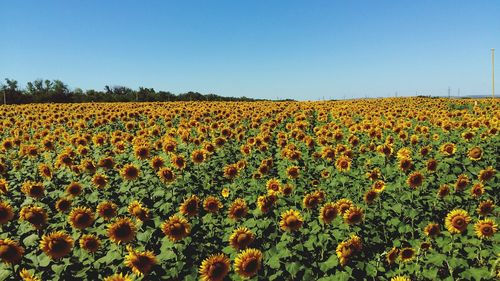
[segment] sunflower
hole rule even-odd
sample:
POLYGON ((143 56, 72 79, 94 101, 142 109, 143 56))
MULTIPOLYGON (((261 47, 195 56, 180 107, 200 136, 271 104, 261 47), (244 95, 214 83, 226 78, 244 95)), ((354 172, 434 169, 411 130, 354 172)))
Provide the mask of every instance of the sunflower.
POLYGON ((386 260, 389 265, 395 263, 397 258, 399 254, 399 250, 397 248, 393 247, 389 252, 387 252, 386 256, 386 260))
POLYGON ((83 189, 81 185, 77 182, 71 182, 66 188, 66 193, 71 196, 74 197, 75 197, 81 194, 83 189))
POLYGON ((468 155, 469 159, 476 161, 480 160, 483 154, 483 152, 481 148, 479 147, 474 147, 469 150, 468 155))
POLYGON ((226 277, 230 270, 230 260, 223 254, 216 254, 218 255, 213 255, 203 260, 201 266, 200 264, 199 271, 201 280, 206 281, 222 281, 226 277))
POLYGON ((440 148, 441 152, 446 156, 450 156, 454 154, 456 152, 456 148, 455 144, 451 143, 444 143, 440 148))
POLYGON ((282 185, 280 191, 284 196, 286 196, 290 195, 293 191, 293 186, 291 184, 287 183, 287 184, 282 185))
POLYGON ((336 252, 338 258, 341 265, 341 266, 345 266, 353 256, 361 251, 362 247, 362 243, 361 238, 355 235, 352 235, 350 239, 343 241, 337 245, 336 252))
POLYGON ((415 189, 420 186, 421 186, 424 180, 424 176, 419 172, 417 171, 410 174, 407 180, 407 184, 409 185, 411 189, 415 189))
POLYGON ((230 234, 229 242, 231 246, 232 247, 237 250, 241 250, 247 248, 254 240, 254 235, 248 228, 244 227, 240 227, 236 229, 235 229, 231 235, 230 234))
POLYGON ((50 168, 47 164, 41 163, 40 165, 39 163, 38 169, 40 176, 41 176, 47 179, 51 179, 52 177, 52 172, 50 168))
POLYGON ((110 201, 104 201, 106 202, 101 202, 97 207, 97 211, 98 215, 106 220, 109 220, 117 215, 117 208, 118 208, 116 204, 110 201))
POLYGON ((190 231, 190 225, 186 219, 173 215, 175 216, 171 216, 168 220, 164 221, 162 225, 161 226, 162 231, 168 238, 174 242, 181 240, 189 235, 190 231))
POLYGON ((170 183, 174 181, 175 181, 175 175, 171 169, 166 167, 162 167, 157 173, 158 176, 163 183, 170 183))
POLYGON ((377 180, 373 183, 372 188, 373 190, 379 193, 383 191, 385 188, 385 182, 381 180, 377 180))
POLYGON ((113 158, 108 156, 109 157, 105 157, 99 160, 98 165, 98 166, 109 170, 110 169, 111 169, 115 166, 115 162, 114 162, 113 158))
POLYGON ((426 164, 426 167, 429 172, 435 172, 437 169, 437 161, 434 159, 429 159, 426 164))
POLYGON ((77 208, 73 208, 68 217, 68 220, 70 224, 73 228, 82 229, 84 229, 90 226, 94 223, 95 217, 93 212, 90 208, 84 207, 75 207, 77 208))
POLYGON ((62 258, 66 256, 71 252, 73 245, 73 241, 72 237, 68 234, 61 231, 56 231, 58 232, 53 232, 47 235, 43 235, 41 240, 40 245, 41 250, 47 255, 54 260, 62 258))
POLYGON ((484 186, 483 184, 479 182, 474 184, 471 189, 471 195, 476 198, 480 197, 484 192, 484 186))
POLYGON ((289 231, 292 232, 297 230, 300 229, 303 223, 303 219, 298 211, 290 209, 291 210, 286 211, 281 214, 280 228, 285 231, 289 231))
POLYGON ((124 275, 121 273, 116 273, 110 276, 106 277, 105 277, 103 281, 131 281, 133 280, 129 278, 128 275, 124 275))
POLYGON ((327 203, 320 209, 320 213, 319 218, 322 223, 326 224, 330 224, 337 216, 339 212, 336 204, 331 202, 329 203, 327 203))
POLYGON ((349 170, 351 166, 351 159, 348 157, 344 155, 341 155, 336 161, 335 165, 338 171, 344 172, 349 171, 349 170))
POLYGON ((140 144, 142 145, 135 146, 134 149, 134 153, 137 158, 143 160, 148 158, 150 154, 150 149, 149 145, 145 144, 140 144))
POLYGON ((21 209, 20 214, 20 220, 27 221, 32 224, 32 226, 38 229, 40 229, 46 225, 47 221, 47 217, 48 217, 46 212, 42 207, 36 206, 25 206, 21 209))
POLYGON ((61 198, 59 199, 58 199, 55 205, 56 209, 60 212, 62 212, 64 213, 70 210, 72 203, 72 201, 66 198, 61 198))
POLYGON ((463 191, 470 182, 469 178, 464 174, 462 174, 457 177, 457 180, 455 184, 455 191, 463 191))
POLYGON ((424 251, 426 251, 432 248, 432 244, 429 242, 424 241, 424 243, 423 241, 420 245, 420 249, 424 251))
POLYGON ((485 169, 480 171, 479 175, 478 176, 479 180, 482 182, 488 181, 494 177, 496 173, 496 170, 491 166, 490 166, 485 169))
POLYGON ((452 233, 461 233, 465 231, 469 222, 470 222, 470 217, 468 213, 464 210, 460 209, 456 209, 450 212, 449 212, 445 219, 445 226, 451 234, 452 233))
POLYGON ((416 252, 413 248, 409 247, 405 248, 403 248, 399 250, 399 256, 402 262, 409 262, 413 260, 415 257, 416 252))
POLYGON ((425 235, 432 238, 438 236, 440 233, 440 228, 439 224, 435 223, 429 223, 424 229, 424 231, 425 235))
POLYGON ((150 162, 152 168, 156 171, 163 167, 165 161, 160 156, 156 156, 152 158, 150 162))
POLYGON ((447 184, 444 184, 440 185, 440 186, 438 190, 437 195, 439 198, 443 198, 447 196, 450 192, 450 188, 447 184))
POLYGON ((364 212, 362 208, 356 206, 352 206, 343 214, 344 222, 348 224, 349 225, 361 224, 364 218, 364 212))
POLYGON ((475 222, 474 229, 476 234, 478 238, 482 239, 487 238, 491 238, 495 234, 497 230, 497 226, 493 220, 491 219, 482 219, 484 220, 479 220, 476 224, 475 222))
POLYGON ((153 252, 149 251, 145 251, 141 252, 133 250, 131 246, 127 246, 128 253, 125 257, 125 265, 132 269, 132 272, 138 276, 147 275, 153 268, 158 262, 153 252))
POLYGON ((273 178, 267 181, 266 186, 267 190, 273 192, 279 192, 281 188, 281 184, 280 183, 277 179, 273 178))
POLYGON ((120 170, 120 174, 124 179, 129 180, 133 180, 137 179, 140 175, 140 170, 135 165, 131 164, 127 164, 123 166, 124 167, 120 170))
POLYGON ((495 204, 490 200, 485 200, 487 201, 482 201, 478 206, 477 210, 478 214, 483 215, 481 216, 486 216, 492 213, 495 207, 495 204))
POLYGON ((237 198, 231 205, 228 211, 228 215, 230 219, 235 220, 239 220, 247 215, 248 211, 248 207, 244 199, 240 198, 237 198))
POLYGON ((183 156, 177 155, 173 155, 171 159, 171 162, 174 167, 179 170, 183 170, 186 166, 186 161, 183 156))
POLYGON ((405 172, 406 172, 413 168, 413 164, 411 159, 407 158, 401 158, 399 164, 399 169, 405 172))
POLYGON ((231 165, 226 165, 223 169, 224 177, 228 179, 233 179, 237 176, 239 172, 238 168, 236 164, 229 164, 231 165))
POLYGON ((306 195, 303 199, 303 204, 305 208, 310 209, 316 209, 319 204, 322 203, 323 200, 315 193, 308 193, 310 194, 306 194, 306 195))
MULTIPOLYGON (((8 190, 9 190, 7 181, 5 179, 1 178, 0 179, 0 195, 2 195, 7 194, 8 190)), ((1 166, 1 162, 0 164, 1 166)))
POLYGON ((352 201, 348 199, 344 198, 343 198, 341 199, 340 199, 335 203, 340 214, 343 215, 344 215, 345 212, 354 205, 352 201))
POLYGON ((24 269, 20 270, 19 275, 23 281, 41 281, 41 279, 28 271, 26 268, 22 268, 24 269))
POLYGON ((118 244, 123 243, 127 243, 131 241, 135 238, 136 232, 136 227, 132 220, 128 218, 119 218, 113 223, 108 225, 108 229, 107 232, 109 237, 113 242, 118 244))
POLYGON ((397 275, 399 276, 396 276, 392 277, 390 281, 411 281, 411 279, 405 276, 397 275))
POLYGON ((262 252, 257 249, 250 248, 245 250, 238 254, 235 260, 234 265, 235 270, 238 275, 243 279, 247 279, 252 277, 256 275, 260 269, 262 264, 263 256, 262 252))
POLYGON ((150 216, 149 213, 149 209, 143 206, 140 201, 135 200, 131 202, 128 207, 128 212, 139 220, 144 221, 148 220, 150 216))
POLYGON ((404 148, 399 149, 396 155, 398 159, 410 159, 411 161, 412 151, 411 149, 407 147, 402 147, 404 148))
POLYGON ((298 166, 292 166, 287 169, 287 176, 291 179, 297 179, 295 178, 299 177, 299 174, 300 170, 298 166))
POLYGON ((195 195, 190 195, 192 196, 184 200, 180 207, 180 212, 184 215, 191 217, 191 216, 195 216, 199 213, 199 209, 201 202, 201 200, 195 195))
POLYGON ((262 213, 268 213, 275 204, 277 200, 277 198, 275 194, 269 194, 267 195, 263 195, 258 197, 257 202, 257 206, 262 213))
POLYGON ((6 202, 0 201, 0 225, 6 224, 14 218, 14 213, 12 208, 10 204, 6 202))
POLYGON ((25 181, 27 182, 24 182, 21 188, 22 192, 26 194, 27 196, 32 197, 36 199, 41 199, 45 194, 45 189, 43 183, 39 182, 25 181))
POLYGON ((209 196, 204 200, 203 205, 205 211, 212 213, 217 213, 223 206, 221 202, 216 197, 212 196, 209 196))
POLYGON ((95 174, 92 179, 92 183, 98 188, 104 188, 106 185, 108 181, 108 180, 107 176, 100 174, 95 174))
POLYGON ((372 181, 374 181, 378 180, 381 176, 381 172, 379 168, 373 168, 372 170, 366 173, 366 177, 372 181))
POLYGON ((221 192, 221 195, 225 198, 229 197, 230 191, 228 188, 223 188, 221 192))
POLYGON ((365 193, 363 198, 366 203, 371 205, 378 196, 378 192, 373 189, 370 189, 365 193))
POLYGON ((100 241, 98 237, 92 234, 85 234, 80 238, 79 243, 80 247, 85 250, 92 253, 97 251, 99 249, 100 245, 100 241))
POLYGON ((199 164, 205 161, 207 156, 206 156, 208 152, 204 149, 198 149, 200 150, 196 150, 191 153, 191 159, 193 163, 198 164, 199 164))
POLYGON ((18 242, 10 239, 8 238, 4 238, 6 239, 0 239, 0 259, 3 263, 10 264, 15 264, 19 262, 22 258, 24 254, 24 248, 20 246, 18 242))
POLYGON ((327 147, 323 147, 321 153, 321 157, 328 161, 333 161, 335 157, 335 151, 332 147, 328 146, 327 147))

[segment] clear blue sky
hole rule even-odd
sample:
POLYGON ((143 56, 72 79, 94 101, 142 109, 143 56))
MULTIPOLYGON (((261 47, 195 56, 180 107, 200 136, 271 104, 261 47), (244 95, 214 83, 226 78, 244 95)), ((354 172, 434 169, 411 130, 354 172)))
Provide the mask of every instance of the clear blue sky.
POLYGON ((179 93, 191 90, 228 96, 244 96, 260 98, 280 98, 309 99, 375 96, 408 95, 422 94, 446 95, 449 85, 455 95, 459 87, 462 94, 489 94, 491 90, 491 48, 497 48, 498 78, 500 74, 500 1, 456 1, 329 1, 259 0, 235 1, 201 0, 197 1, 81 0, 42 1, 38 0, 6 0, 0 2, 0 78, 16 78, 21 85, 38 78, 61 80, 73 88, 91 89, 103 89, 105 85, 120 85, 136 88, 142 86, 179 93))

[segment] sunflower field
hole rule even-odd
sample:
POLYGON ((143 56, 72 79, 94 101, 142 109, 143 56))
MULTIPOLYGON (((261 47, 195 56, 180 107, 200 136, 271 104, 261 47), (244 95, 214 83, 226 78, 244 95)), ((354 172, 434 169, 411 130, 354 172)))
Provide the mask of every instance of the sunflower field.
POLYGON ((323 102, 210 102, 39 104, 0 106, 0 280, 245 280, 489 280, 500 278, 500 243, 498 202, 500 198, 498 167, 500 140, 498 132, 500 113, 496 99, 388 98, 323 102))

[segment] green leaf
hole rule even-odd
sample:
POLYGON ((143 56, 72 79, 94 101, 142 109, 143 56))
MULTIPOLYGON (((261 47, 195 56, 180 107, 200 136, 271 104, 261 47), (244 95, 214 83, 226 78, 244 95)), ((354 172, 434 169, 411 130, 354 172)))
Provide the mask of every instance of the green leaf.
POLYGON ((488 269, 482 268, 469 268, 468 271, 473 279, 477 281, 484 280, 489 280, 490 276, 490 273, 488 269))
POLYGON ((40 254, 38 257, 38 263, 40 267, 45 267, 49 265, 51 261, 51 259, 45 254, 40 254))
POLYGON ((369 263, 367 263, 365 269, 366 272, 368 276, 374 277, 377 276, 377 268, 373 265, 369 263))
POLYGON ((285 267, 288 273, 290 273, 294 278, 300 270, 301 266, 300 263, 296 262, 290 262, 292 263, 287 263, 285 267))
POLYGON ((332 255, 324 262, 320 264, 320 269, 322 272, 326 272, 331 269, 335 268, 338 264, 338 259, 336 255, 332 255))
POLYGON ((6 278, 9 278, 12 273, 11 271, 3 269, 0 269, 0 279, 1 281, 6 280, 8 279, 6 278))
POLYGON ((280 268, 280 261, 278 256, 272 256, 268 261, 267 263, 271 268, 276 269, 280 268))
POLYGON ((23 239, 23 244, 27 247, 34 245, 39 239, 38 235, 36 234, 32 234, 23 239))

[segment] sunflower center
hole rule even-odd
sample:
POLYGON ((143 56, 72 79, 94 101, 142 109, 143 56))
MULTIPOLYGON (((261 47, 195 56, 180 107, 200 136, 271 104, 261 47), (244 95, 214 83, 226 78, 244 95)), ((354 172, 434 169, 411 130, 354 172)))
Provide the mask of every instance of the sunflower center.
POLYGON ((407 259, 412 257, 413 255, 413 251, 411 250, 405 249, 407 250, 403 250, 401 254, 403 258, 407 259))
POLYGON ((0 258, 8 260, 11 259, 17 255, 17 251, 12 247, 8 245, 1 245, 0 248, 0 258))
POLYGON ((357 213, 352 214, 349 216, 349 220, 352 222, 357 222, 361 220, 361 214, 360 214, 356 212, 357 213))
POLYGON ((183 225, 181 223, 175 222, 177 223, 173 223, 170 228, 172 234, 175 235, 179 235, 183 233, 184 229, 183 225))
POLYGON ((84 244, 87 249, 93 249, 97 248, 97 241, 96 241, 92 239, 89 239, 85 241, 85 244, 84 244))
POLYGON ((2 220, 4 218, 8 217, 8 213, 9 214, 7 210, 8 209, 2 208, 0 208, 0 220, 2 220))
POLYGON ((336 214, 335 210, 332 208, 328 208, 324 213, 324 215, 325 217, 331 219, 329 218, 333 218, 336 214))
POLYGON ((457 218, 453 220, 454 225, 458 227, 463 227, 465 224, 465 220, 462 218, 457 218))
POLYGON ((43 216, 41 213, 35 212, 28 212, 27 217, 27 221, 35 225, 39 225, 43 223, 44 221, 43 216))
POLYGON ((122 224, 116 228, 115 235, 120 238, 124 238, 129 236, 131 232, 131 230, 130 226, 126 224, 122 224))
POLYGON ((225 265, 221 263, 217 263, 210 265, 210 266, 208 271, 210 276, 215 279, 220 277, 224 275, 225 271, 225 265))
POLYGON ((78 224, 83 225, 84 225, 90 222, 90 218, 88 214, 84 213, 83 213, 76 215, 75 220, 78 224))
POLYGON ((254 258, 251 258, 245 262, 242 267, 245 272, 249 273, 253 273, 257 271, 259 266, 259 264, 258 260, 254 258))
POLYGON ((295 216, 291 216, 286 219, 286 221, 287 225, 291 228, 293 229, 294 228, 298 227, 299 223, 298 219, 295 216))
POLYGON ((141 255, 140 254, 133 262, 134 266, 142 272, 148 272, 152 265, 151 261, 147 256, 141 255))
POLYGON ((250 235, 249 235, 245 233, 242 233, 238 235, 237 241, 239 245, 247 245, 249 243, 251 238, 250 235))
POLYGON ((492 234, 493 232, 493 231, 492 227, 488 225, 485 225, 481 227, 481 233, 487 236, 492 234))
POLYGON ((58 239, 51 242, 51 248, 53 252, 57 253, 64 252, 67 248, 68 245, 67 245, 66 241, 61 239, 58 239))

